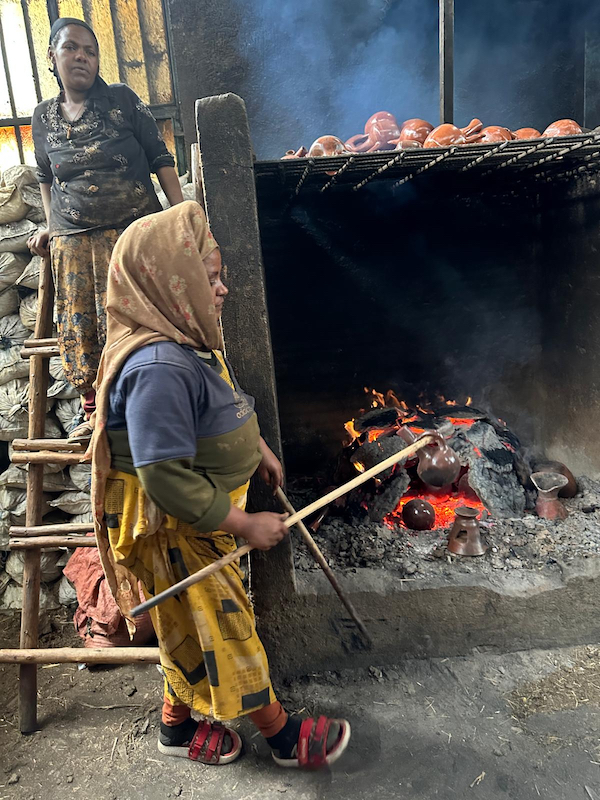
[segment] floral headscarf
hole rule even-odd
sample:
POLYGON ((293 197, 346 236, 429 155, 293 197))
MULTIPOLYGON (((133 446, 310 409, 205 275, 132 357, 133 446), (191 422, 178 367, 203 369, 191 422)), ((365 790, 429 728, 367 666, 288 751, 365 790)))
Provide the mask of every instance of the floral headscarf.
POLYGON ((138 602, 137 581, 125 568, 116 564, 111 554, 104 515, 104 495, 107 477, 111 467, 111 455, 106 431, 110 386, 130 354, 143 346, 160 341, 172 341, 199 349, 217 349, 222 347, 221 335, 213 301, 213 294, 203 260, 218 246, 209 230, 204 212, 196 202, 186 201, 171 208, 135 221, 123 233, 114 248, 108 274, 107 299, 107 339, 100 362, 96 384, 96 411, 92 419, 94 430, 90 449, 92 464, 92 508, 99 553, 111 591, 124 615, 138 602))

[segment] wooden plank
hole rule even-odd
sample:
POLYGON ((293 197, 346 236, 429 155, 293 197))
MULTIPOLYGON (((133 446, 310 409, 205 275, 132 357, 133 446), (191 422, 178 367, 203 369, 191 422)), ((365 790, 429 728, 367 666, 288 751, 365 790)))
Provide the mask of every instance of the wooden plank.
POLYGON ((19 538, 13 538, 9 539, 9 546, 11 550, 21 550, 25 551, 47 549, 54 549, 64 547, 76 548, 77 547, 97 547, 95 538, 84 536, 86 535, 72 535, 70 536, 46 536, 19 538))
POLYGON ((53 346, 49 347, 45 345, 44 347, 24 348, 22 349, 20 354, 22 358, 29 358, 34 355, 37 356, 42 356, 46 358, 54 357, 59 355, 59 351, 58 347, 53 346))
POLYGON ((55 338, 46 338, 38 339, 32 338, 30 339, 26 339, 23 345, 26 348, 51 347, 58 347, 58 340, 55 338))
MULTIPOLYGON (((213 234, 223 253, 223 261, 227 264, 232 285, 245 287, 243 292, 232 292, 224 308, 223 324, 228 356, 232 362, 241 385, 255 398, 264 438, 280 459, 282 454, 274 367, 258 219, 253 153, 245 104, 239 96, 230 93, 201 99, 196 102, 196 119, 205 206, 213 234)), ((284 602, 295 590, 291 543, 291 537, 286 537, 279 545, 268 552, 254 551, 252 555, 252 582, 259 611, 284 602)), ((280 510, 271 490, 259 481, 253 481, 250 496, 251 510, 280 510)))
POLYGON ((39 452, 14 452, 11 457, 11 462, 17 464, 21 464, 40 465, 52 463, 52 464, 71 465, 81 463, 84 453, 61 453, 45 451, 39 452))
POLYGON ((10 527, 9 532, 11 536, 21 537, 54 535, 68 535, 74 533, 83 533, 92 532, 94 528, 93 523, 65 523, 63 524, 57 524, 41 525, 29 527, 25 526, 14 526, 10 527))
POLYGON ((66 648, 0 649, 0 663, 8 663, 28 665, 35 669, 38 664, 71 663, 121 664, 144 663, 160 663, 159 648, 155 647, 124 647, 102 648, 66 648))
POLYGON ((81 443, 71 443, 64 439, 16 439, 12 441, 13 451, 41 451, 68 452, 85 453, 85 449, 81 443))
MULTIPOLYGON (((26 551, 24 558, 22 607, 20 641, 20 648, 29 650, 38 646, 40 573, 40 549, 26 551)), ((30 383, 28 439, 44 439, 49 369, 48 359, 35 356, 30 361, 30 383)), ((37 730, 37 670, 35 665, 24 663, 20 668, 19 691, 20 732, 27 733, 37 730)), ((49 257, 42 261, 39 280, 38 306, 34 337, 47 338, 52 330, 52 316, 54 301, 54 292, 49 257)), ((42 520, 44 463, 31 463, 27 476, 26 527, 41 525, 42 520)))

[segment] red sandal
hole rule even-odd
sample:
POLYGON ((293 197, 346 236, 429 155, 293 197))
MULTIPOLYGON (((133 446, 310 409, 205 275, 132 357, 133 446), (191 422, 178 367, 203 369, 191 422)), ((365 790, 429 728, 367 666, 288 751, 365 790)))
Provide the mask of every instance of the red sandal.
POLYGON ((342 719, 331 719, 321 715, 315 723, 314 718, 309 718, 302 721, 298 741, 296 758, 281 758, 272 753, 272 757, 279 766, 289 768, 318 769, 325 766, 329 766, 339 759, 347 747, 351 736, 350 722, 342 719), (339 728, 338 736, 331 748, 327 751, 328 738, 332 724, 337 724, 339 728))
POLYGON ((208 765, 222 765, 232 763, 240 756, 242 749, 242 740, 236 732, 219 722, 210 722, 206 720, 201 720, 189 745, 166 745, 158 741, 158 748, 161 753, 171 756, 187 758, 208 765), (223 754, 223 745, 226 734, 230 737, 232 746, 229 752, 223 754))

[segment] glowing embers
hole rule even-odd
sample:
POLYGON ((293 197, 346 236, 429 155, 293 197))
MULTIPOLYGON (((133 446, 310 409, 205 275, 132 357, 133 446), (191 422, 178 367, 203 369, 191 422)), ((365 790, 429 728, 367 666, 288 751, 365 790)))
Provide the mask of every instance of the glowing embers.
POLYGON ((447 447, 458 463, 455 469, 446 472, 447 481, 429 481, 418 458, 414 458, 385 473, 364 491, 361 504, 372 520, 382 522, 393 529, 410 527, 412 517, 420 525, 424 522, 402 511, 409 501, 419 499, 431 504, 435 517, 433 529, 446 528, 453 523, 456 509, 462 506, 474 507, 479 515, 501 517, 521 516, 525 508, 525 492, 519 477, 522 464, 519 441, 502 421, 471 406, 471 397, 462 402, 440 398, 433 404, 418 403, 412 408, 392 391, 384 393, 366 387, 370 408, 344 426, 347 433, 345 456, 358 471, 363 471, 406 446, 407 437, 416 438, 424 433, 435 434, 442 450, 447 447))

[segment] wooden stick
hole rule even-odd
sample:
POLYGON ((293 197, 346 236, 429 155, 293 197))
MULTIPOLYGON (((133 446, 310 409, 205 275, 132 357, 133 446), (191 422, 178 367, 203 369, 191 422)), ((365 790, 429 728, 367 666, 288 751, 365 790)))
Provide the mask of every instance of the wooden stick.
MULTIPOLYGON (((434 441, 434 436, 424 435, 417 441, 379 463, 295 513, 286 519, 284 524, 289 528, 306 517, 367 481, 371 478, 400 462, 409 458, 426 445, 434 441)), ((195 584, 203 580, 244 555, 253 549, 250 544, 245 544, 232 552, 170 587, 149 600, 132 609, 131 614, 135 617, 195 584)))
POLYGON ((42 451, 65 452, 70 452, 85 453, 85 449, 81 443, 70 442, 65 439, 16 439, 12 441, 13 451, 42 451))
POLYGON ((160 663, 159 649, 155 647, 134 647, 82 648, 61 647, 63 648, 8 649, 0 649, 0 663, 10 663, 35 666, 39 664, 78 663, 120 664, 143 663, 160 663))
POLYGON ((29 527, 25 526, 11 526, 9 529, 10 536, 21 537, 56 535, 67 535, 77 533, 84 533, 93 532, 94 528, 93 523, 60 523, 34 526, 29 527))
MULTIPOLYGON (((321 568, 362 635, 368 644, 372 644, 372 640, 365 626, 351 601, 343 591, 333 573, 329 564, 308 530, 303 521, 299 521, 295 524, 300 531, 305 542, 314 558, 321 568)), ((279 486, 276 492, 277 496, 285 510, 293 516, 296 512, 286 495, 279 486)))
POLYGON ((54 347, 58 346, 58 342, 57 338, 41 338, 39 339, 33 338, 24 341, 23 346, 26 348, 54 347))
POLYGON ((9 549, 14 550, 53 549, 63 547, 97 547, 96 539, 85 535, 71 536, 45 536, 21 538, 13 538, 9 539, 9 549))
MULTIPOLYGON (((41 575, 40 549, 26 551, 24 558, 20 648, 30 650, 38 647, 39 597, 41 575)), ((30 360, 30 383, 28 439, 44 438, 45 428, 47 392, 49 379, 49 361, 38 354, 30 360)), ((37 730, 37 669, 35 665, 23 663, 20 669, 19 684, 19 707, 20 729, 23 734, 37 730)), ((35 338, 48 337, 52 331, 52 315, 54 303, 54 291, 49 257, 43 260, 40 272, 38 306, 34 334, 35 338)), ((26 527, 38 526, 42 521, 44 467, 42 462, 30 465, 27 478, 26 527)))
POLYGON ((81 463, 84 453, 71 453, 44 451, 38 452, 13 452, 11 458, 11 462, 17 464, 22 464, 43 465, 48 463, 66 465, 72 465, 81 463))
POLYGON ((53 346, 49 347, 23 348, 20 353, 21 357, 25 359, 34 356, 49 358, 59 355, 59 350, 57 346, 53 346))

